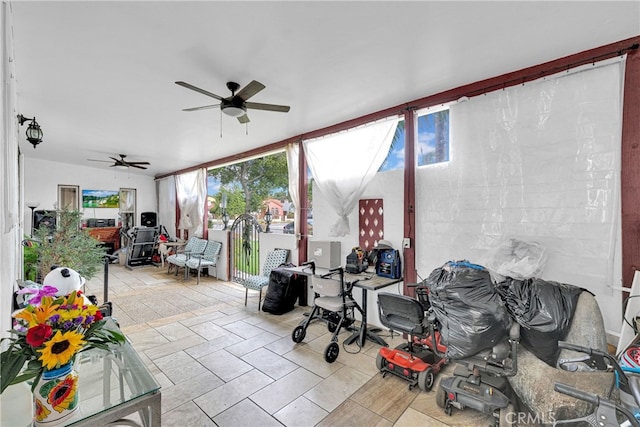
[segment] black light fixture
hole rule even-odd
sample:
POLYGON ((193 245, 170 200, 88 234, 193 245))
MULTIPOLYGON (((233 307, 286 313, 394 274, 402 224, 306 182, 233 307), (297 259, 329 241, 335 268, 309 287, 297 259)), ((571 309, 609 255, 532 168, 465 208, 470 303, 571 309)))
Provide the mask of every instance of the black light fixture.
POLYGON ((266 223, 266 227, 265 232, 268 233, 270 232, 270 224, 272 220, 272 215, 269 209, 267 207, 266 213, 265 211, 264 218, 266 223))
POLYGON ((222 219, 224 226, 223 230, 227 230, 229 220, 229 216, 227 212, 227 194, 223 192, 222 199, 220 205, 220 206, 222 210, 222 219))
POLYGON ((36 121, 35 117, 33 118, 27 118, 20 114, 17 116, 21 127, 27 121, 31 121, 26 131, 26 136, 28 141, 33 145, 34 149, 38 144, 42 142, 43 133, 39 125, 36 121))
POLYGON ((34 210, 38 207, 40 203, 38 202, 26 202, 26 206, 31 209, 31 235, 33 238, 35 228, 34 227, 34 210))

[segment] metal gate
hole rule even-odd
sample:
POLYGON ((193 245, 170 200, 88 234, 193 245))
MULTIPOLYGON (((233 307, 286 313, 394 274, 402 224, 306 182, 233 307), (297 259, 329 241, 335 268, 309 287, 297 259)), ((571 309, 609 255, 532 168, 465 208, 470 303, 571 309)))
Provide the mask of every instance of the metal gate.
POLYGON ((231 227, 230 236, 231 281, 243 284, 250 275, 260 275, 259 233, 263 230, 255 217, 249 214, 244 214, 235 219, 231 227))

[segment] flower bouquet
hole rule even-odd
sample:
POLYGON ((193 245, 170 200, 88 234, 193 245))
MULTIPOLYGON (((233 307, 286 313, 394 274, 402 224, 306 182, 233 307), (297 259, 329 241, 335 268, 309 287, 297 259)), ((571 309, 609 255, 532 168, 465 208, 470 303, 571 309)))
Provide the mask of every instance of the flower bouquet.
POLYGON ((107 349, 110 343, 122 344, 125 339, 120 332, 104 328, 106 321, 96 305, 88 304, 80 291, 74 291, 67 295, 59 297, 54 296, 57 288, 46 286, 29 300, 25 308, 13 315, 15 321, 11 337, 2 339, 10 342, 9 347, 0 354, 1 394, 10 385, 33 379, 32 392, 34 391, 43 374, 73 364, 78 353, 93 348, 107 349))

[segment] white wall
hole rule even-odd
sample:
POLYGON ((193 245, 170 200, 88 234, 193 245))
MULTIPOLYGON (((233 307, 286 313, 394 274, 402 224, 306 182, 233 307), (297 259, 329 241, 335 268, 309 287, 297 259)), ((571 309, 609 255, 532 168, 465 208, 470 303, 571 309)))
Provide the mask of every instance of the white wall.
MULTIPOLYGON (((83 189, 100 190, 118 190, 122 188, 133 188, 137 189, 136 225, 140 225, 140 212, 156 212, 156 187, 153 177, 135 174, 107 167, 95 168, 78 165, 71 165, 36 159, 25 158, 24 184, 26 201, 36 201, 40 203, 37 210, 53 210, 57 204, 58 185, 79 185, 80 196, 83 189)), ((103 208, 97 209, 91 208, 81 209, 84 218, 96 218, 117 219, 119 209, 103 208)), ((25 232, 31 229, 31 210, 26 208, 24 216, 25 232)))

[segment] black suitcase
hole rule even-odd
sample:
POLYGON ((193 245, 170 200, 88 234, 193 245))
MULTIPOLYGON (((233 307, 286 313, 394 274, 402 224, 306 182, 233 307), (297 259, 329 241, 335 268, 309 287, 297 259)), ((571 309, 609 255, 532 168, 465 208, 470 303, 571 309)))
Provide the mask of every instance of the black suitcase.
POLYGON ((281 266, 273 270, 270 274, 270 280, 262 307, 262 311, 278 315, 286 313, 293 310, 297 299, 303 294, 306 296, 306 276, 292 272, 283 267, 289 266, 293 268, 293 264, 281 266))

